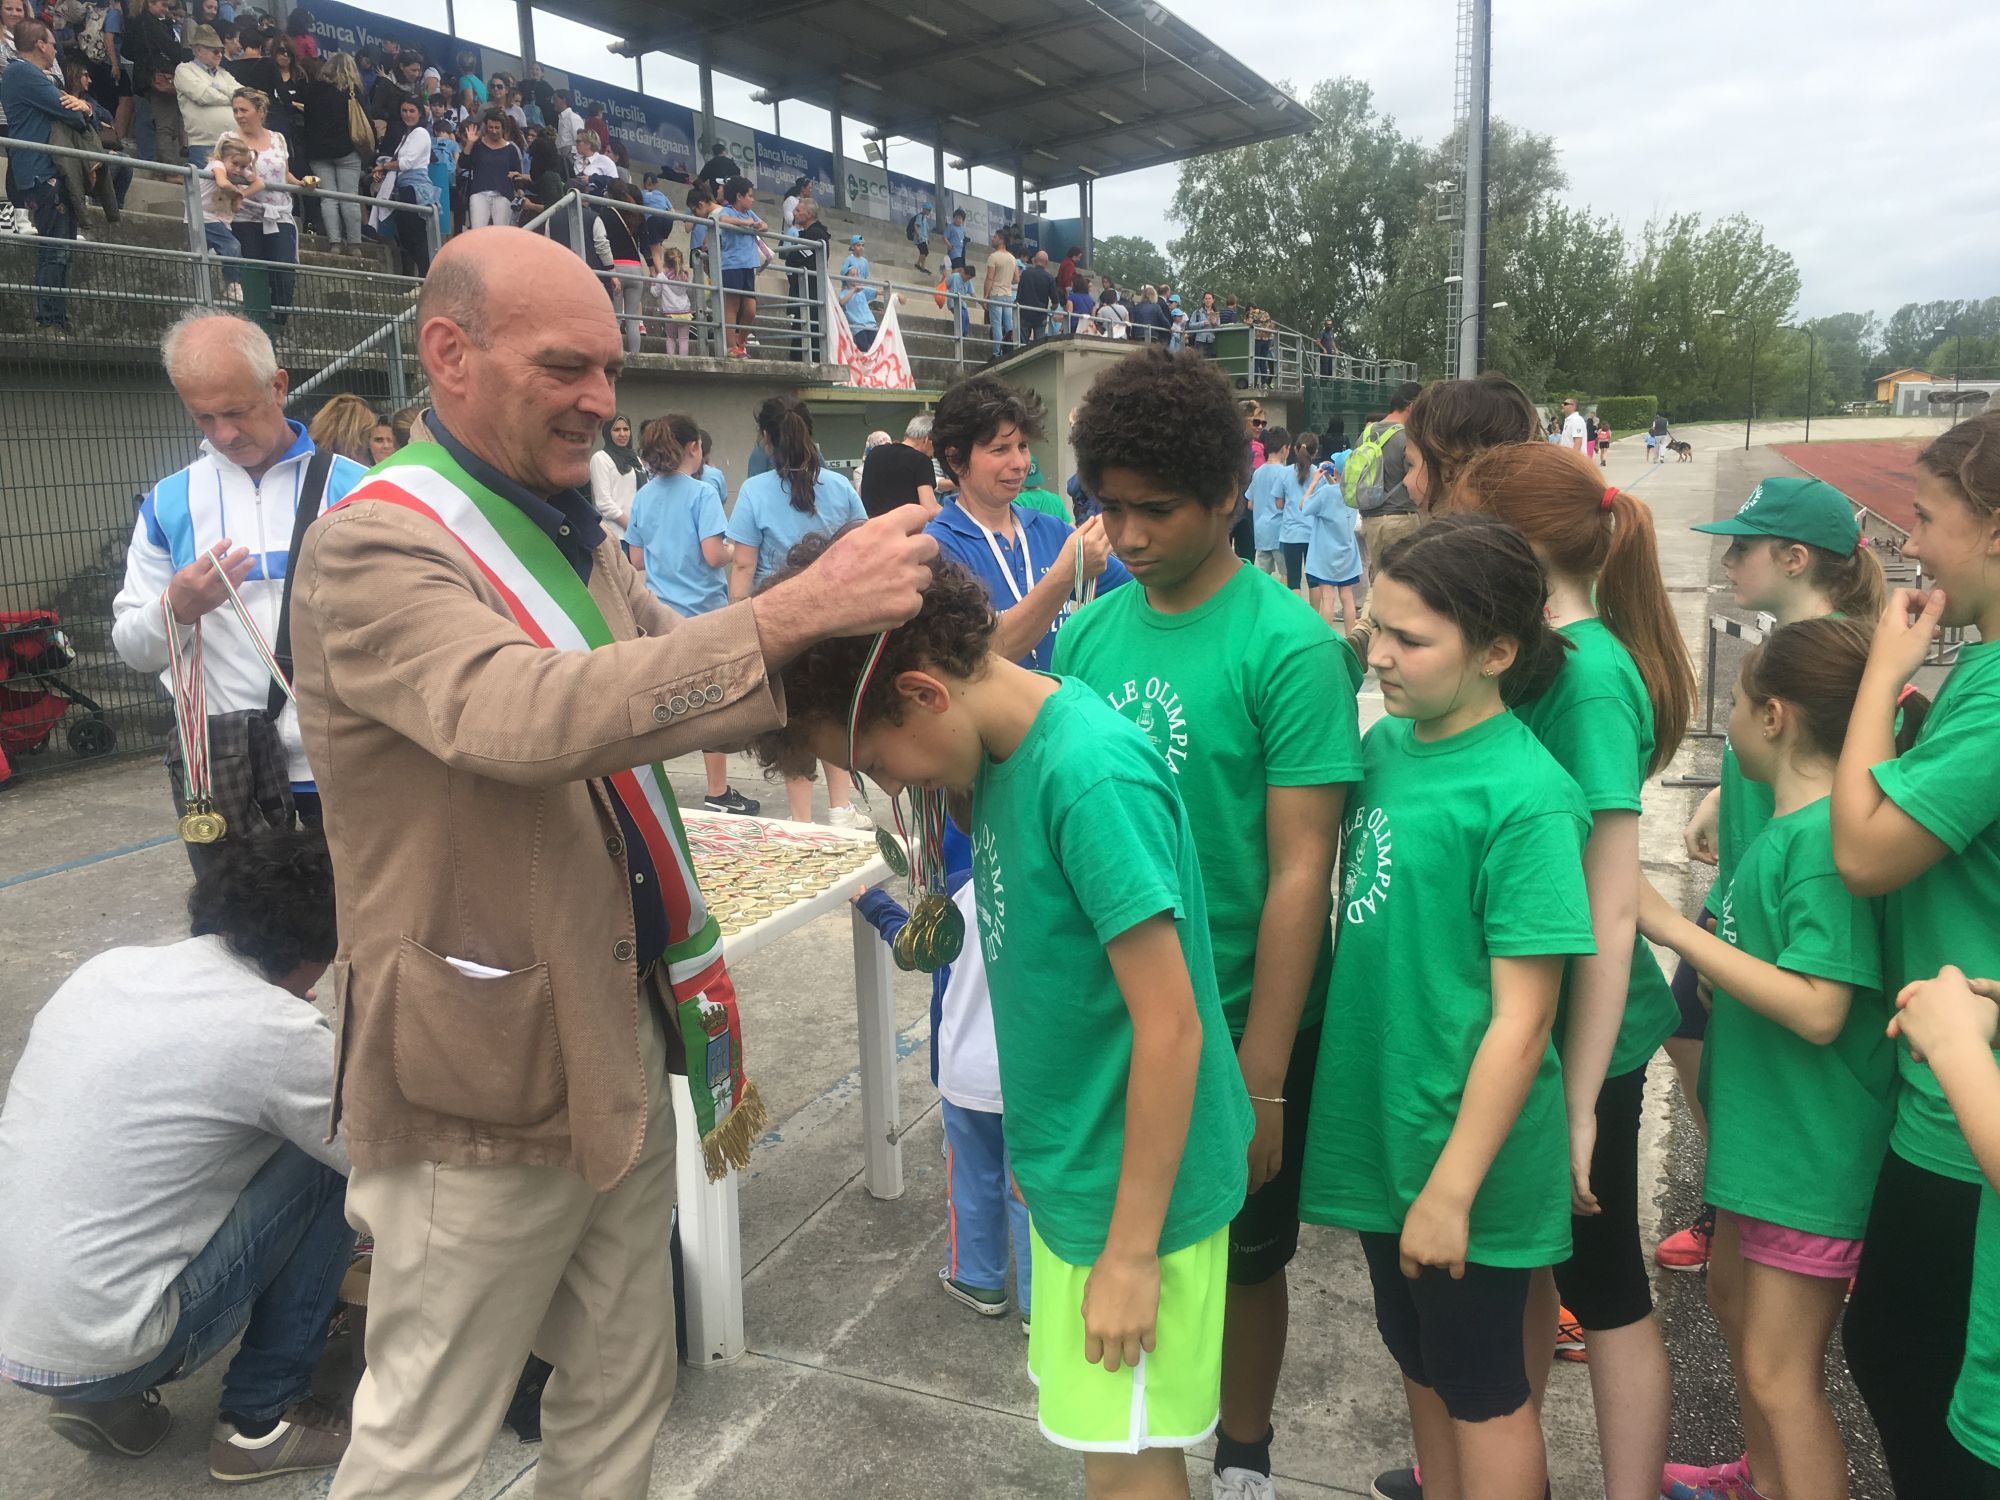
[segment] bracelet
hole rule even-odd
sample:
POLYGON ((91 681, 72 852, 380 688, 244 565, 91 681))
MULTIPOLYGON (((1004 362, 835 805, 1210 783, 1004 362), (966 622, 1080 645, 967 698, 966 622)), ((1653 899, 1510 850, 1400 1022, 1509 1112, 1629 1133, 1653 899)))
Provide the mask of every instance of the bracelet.
POLYGON ((1282 1105, 1288 1101, 1282 1096, 1274 1097, 1260 1096, 1250 1093, 1249 1097, 1254 1101, 1282 1105))

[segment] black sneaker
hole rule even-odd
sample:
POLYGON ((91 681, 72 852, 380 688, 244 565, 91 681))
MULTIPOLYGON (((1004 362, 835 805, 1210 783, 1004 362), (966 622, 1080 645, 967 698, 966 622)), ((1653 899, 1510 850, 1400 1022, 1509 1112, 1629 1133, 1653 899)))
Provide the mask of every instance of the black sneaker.
POLYGON ((171 1415, 154 1388, 108 1401, 87 1401, 63 1398, 55 1399, 46 1419, 50 1428, 75 1445, 88 1451, 136 1458, 145 1456, 160 1444, 171 1427, 171 1415))
POLYGON ((1371 1486, 1370 1494, 1374 1500, 1422 1500, 1423 1489, 1417 1470, 1412 1467, 1384 1472, 1375 1478, 1371 1486))
POLYGON ((726 788, 722 794, 706 796, 704 803, 705 810, 748 816, 758 814, 761 803, 745 797, 733 788, 726 788))

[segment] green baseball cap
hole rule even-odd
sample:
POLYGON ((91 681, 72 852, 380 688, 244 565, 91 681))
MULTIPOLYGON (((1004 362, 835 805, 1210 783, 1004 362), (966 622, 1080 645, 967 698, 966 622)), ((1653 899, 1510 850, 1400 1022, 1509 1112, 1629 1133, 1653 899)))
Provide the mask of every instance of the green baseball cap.
POLYGON ((1851 499, 1828 483, 1814 478, 1782 476, 1763 479, 1729 519, 1694 525, 1694 531, 1727 536, 1766 536, 1816 546, 1841 556, 1852 554, 1860 543, 1860 530, 1851 499))

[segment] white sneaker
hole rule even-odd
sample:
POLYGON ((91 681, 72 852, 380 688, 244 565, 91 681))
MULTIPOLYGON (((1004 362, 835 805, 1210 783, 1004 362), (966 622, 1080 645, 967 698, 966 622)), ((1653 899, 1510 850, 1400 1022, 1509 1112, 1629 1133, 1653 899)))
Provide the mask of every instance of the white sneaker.
POLYGON ((1227 1467, 1211 1473, 1211 1500, 1276 1500, 1277 1493, 1271 1477, 1254 1471, 1235 1467, 1227 1467))
POLYGON ((829 824, 834 827, 863 831, 871 830, 876 826, 867 813, 856 807, 849 805, 830 809, 828 817, 829 824))
POLYGON ((244 298, 242 287, 237 283, 226 283, 224 291, 225 299, 230 302, 241 303, 244 298))

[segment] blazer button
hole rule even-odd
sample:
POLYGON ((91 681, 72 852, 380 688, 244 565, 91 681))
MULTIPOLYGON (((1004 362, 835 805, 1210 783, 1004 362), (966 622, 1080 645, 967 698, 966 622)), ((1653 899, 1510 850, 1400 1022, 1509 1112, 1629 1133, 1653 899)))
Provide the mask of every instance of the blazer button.
POLYGON ((608 855, 614 858, 619 858, 623 856, 625 847, 622 838, 615 836, 606 839, 606 847, 608 855))
POLYGON ((711 706, 721 703, 724 695, 719 685, 709 684, 703 692, 704 701, 711 706))
POLYGON ((632 960, 637 949, 634 941, 622 939, 616 942, 613 949, 613 955, 615 960, 622 963, 632 960))
POLYGON ((663 703, 655 706, 652 712, 652 716, 657 723, 667 723, 673 714, 668 704, 663 703))
POLYGON ((684 695, 675 695, 668 704, 672 714, 678 716, 686 713, 689 708, 689 700, 684 695))

